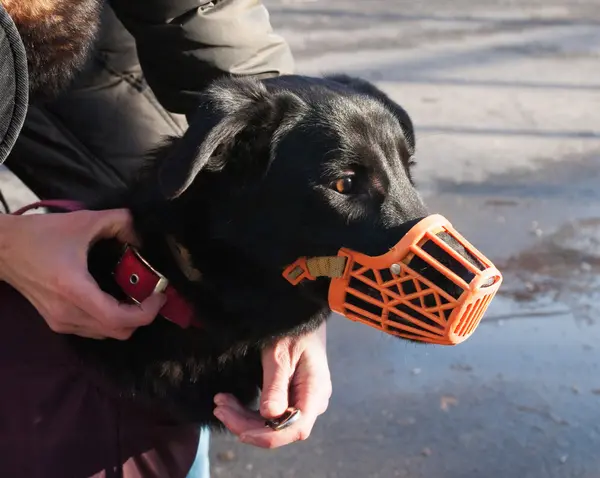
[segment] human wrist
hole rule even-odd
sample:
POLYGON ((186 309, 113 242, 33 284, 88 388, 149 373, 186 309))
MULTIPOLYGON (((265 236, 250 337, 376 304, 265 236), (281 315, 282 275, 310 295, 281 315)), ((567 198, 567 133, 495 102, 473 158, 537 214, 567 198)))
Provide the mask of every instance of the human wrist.
POLYGON ((14 254, 12 240, 11 242, 12 234, 18 226, 18 218, 14 216, 4 214, 0 214, 0 281, 7 281, 8 264, 11 256, 14 254))

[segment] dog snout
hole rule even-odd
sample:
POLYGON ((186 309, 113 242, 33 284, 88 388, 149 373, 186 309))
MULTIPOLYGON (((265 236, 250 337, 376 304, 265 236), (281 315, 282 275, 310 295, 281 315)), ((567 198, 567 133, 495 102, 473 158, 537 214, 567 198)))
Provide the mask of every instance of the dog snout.
POLYGON ((465 266, 463 262, 457 259, 450 251, 452 251, 468 261, 475 268, 481 270, 485 268, 478 259, 468 252, 460 242, 446 232, 441 232, 436 235, 443 241, 445 247, 442 247, 432 240, 425 242, 422 246, 423 251, 433 258, 435 262, 441 264, 444 268, 439 268, 435 264, 418 257, 411 261, 410 266, 417 272, 425 278, 457 300, 464 291, 452 276, 453 275, 458 277, 468 284, 474 279, 475 275, 472 269, 465 266), (449 274, 445 271, 449 271, 453 274, 449 274))
MULTIPOLYGON (((485 267, 477 258, 467 251, 465 247, 461 243, 448 233, 444 232, 438 234, 438 237, 444 241, 452 250, 465 259, 472 265, 479 270, 483 270, 485 267)), ((442 248, 437 247, 434 257, 439 260, 445 265, 453 270, 456 269, 461 277, 464 274, 460 267, 464 268, 464 270, 468 272, 466 268, 457 260, 451 257, 447 252, 443 252, 442 248)))
POLYGON ((405 234, 419 220, 429 215, 429 212, 422 199, 416 191, 407 191, 402 197, 402 201, 395 201, 384 204, 381 215, 384 222, 390 229, 397 229, 394 232, 402 233, 403 230, 405 234))

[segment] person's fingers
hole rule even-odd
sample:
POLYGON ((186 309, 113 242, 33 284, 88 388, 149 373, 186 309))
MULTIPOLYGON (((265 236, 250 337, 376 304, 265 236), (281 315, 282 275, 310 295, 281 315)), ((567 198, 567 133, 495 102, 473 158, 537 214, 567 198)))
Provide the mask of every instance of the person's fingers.
POLYGON ((259 414, 257 412, 254 416, 250 416, 244 413, 239 413, 238 411, 226 406, 222 406, 215 409, 214 414, 231 433, 239 437, 248 431, 257 429, 264 425, 264 419, 261 419, 259 414))
POLYGON ((250 410, 246 407, 234 396, 230 394, 224 393, 220 393, 215 396, 214 402, 217 407, 221 407, 221 406, 230 408, 234 413, 245 415, 249 417, 254 417, 260 419, 262 424, 266 421, 261 416, 259 412, 250 410))
POLYGON ((275 347, 263 352, 263 383, 260 408, 261 415, 266 418, 274 418, 283 414, 288 407, 290 379, 293 373, 289 354, 286 347, 279 348, 275 347))
POLYGON ((137 326, 133 328, 118 328, 108 332, 107 337, 122 341, 128 340, 133 334, 137 330, 137 326))
POLYGON ((79 335, 83 330, 88 332, 94 328, 90 324, 94 322, 85 312, 81 311, 77 308, 74 307, 70 310, 74 310, 80 313, 76 317, 86 323, 87 327, 82 327, 74 324, 69 319, 66 315, 61 315, 57 317, 42 310, 41 314, 44 318, 52 331, 59 334, 75 334, 79 335))
POLYGON ((154 294, 140 304, 126 304, 120 303, 109 296, 105 300, 106 305, 98 310, 98 316, 100 321, 107 327, 114 330, 111 337, 123 340, 128 339, 136 328, 148 325, 153 322, 166 300, 165 294, 154 294))
POLYGON ((69 331, 64 333, 76 335, 86 338, 98 340, 105 340, 107 337, 103 334, 78 327, 74 327, 69 331))
POLYGON ((244 443, 263 448, 271 449, 287 445, 294 442, 307 439, 311 432, 317 417, 314 413, 301 411, 299 420, 289 427, 278 431, 273 430, 265 426, 265 420, 259 413, 248 410, 234 397, 225 394, 220 394, 215 397, 216 408, 213 414, 234 434, 244 443))
POLYGON ((114 238, 125 244, 131 244, 135 246, 139 246, 139 240, 136 235, 133 226, 133 220, 130 212, 126 209, 113 209, 115 210, 97 211, 92 211, 95 217, 91 240, 94 242, 100 239, 107 239, 114 238))
POLYGON ((314 373, 301 383, 297 383, 293 385, 293 405, 298 408, 307 412, 308 414, 317 416, 322 414, 327 410, 332 392, 331 382, 329 374, 320 374, 314 373))
POLYGON ((166 296, 162 294, 153 294, 140 304, 122 304, 110 295, 102 291, 92 277, 88 276, 84 279, 75 282, 69 291, 71 301, 98 321, 111 331, 128 329, 132 329, 150 324, 155 319, 166 300, 166 296))
POLYGON ((313 384, 296 387, 294 394, 299 398, 291 404, 300 411, 300 417, 297 422, 282 430, 276 431, 263 427, 247 430, 240 435, 240 440, 245 443, 264 448, 275 448, 287 445, 297 441, 306 440, 310 435, 323 405, 323 395, 317 392, 313 384))
POLYGON ((293 381, 291 385, 293 400, 291 405, 299 410, 301 414, 297 422, 289 427, 276 432, 267 428, 259 427, 242 432, 239 439, 245 443, 264 448, 274 448, 286 445, 297 441, 306 440, 310 435, 318 417, 326 411, 331 393, 330 381, 327 374, 318 373, 314 371, 308 374, 306 379, 302 381, 293 381))
POLYGON ((98 330, 98 324, 96 320, 84 311, 71 305, 70 308, 60 309, 64 311, 57 317, 49 315, 41 306, 40 312, 45 319, 49 327, 53 332, 61 334, 72 334, 87 338, 102 340, 107 336, 98 330))
POLYGON ((124 328, 123 329, 107 330, 106 326, 95 319, 84 311, 81 310, 76 307, 72 307, 71 317, 62 317, 63 322, 59 322, 50 329, 62 334, 70 334, 77 335, 81 337, 99 340, 104 340, 108 338, 113 338, 123 340, 127 339, 135 332, 135 328, 128 329, 124 328))
POLYGON ((252 411, 244 407, 233 397, 220 394, 215 397, 215 403, 217 406, 214 411, 214 415, 225 425, 230 432, 237 436, 239 436, 251 430, 255 430, 265 426, 265 421, 258 412, 252 411))
POLYGON ((163 293, 155 293, 150 296, 141 303, 139 307, 142 311, 143 315, 142 319, 146 322, 141 325, 147 325, 153 322, 156 317, 166 302, 168 297, 163 293))
POLYGON ((278 431, 273 430, 264 426, 260 427, 256 427, 243 432, 239 435, 239 439, 244 443, 263 448, 273 449, 299 441, 305 440, 309 437, 317 417, 308 415, 301 411, 301 415, 298 421, 288 427, 278 431))

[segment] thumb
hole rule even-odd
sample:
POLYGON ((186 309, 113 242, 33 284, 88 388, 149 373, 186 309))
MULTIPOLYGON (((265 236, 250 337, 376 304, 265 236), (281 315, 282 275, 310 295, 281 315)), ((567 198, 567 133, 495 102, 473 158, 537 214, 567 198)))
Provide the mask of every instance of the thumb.
POLYGON ((94 211, 95 217, 93 235, 95 242, 99 239, 108 239, 115 238, 119 241, 126 244, 139 245, 139 241, 135 234, 133 227, 133 220, 130 212, 126 209, 115 209, 103 211, 94 211))
POLYGON ((282 359, 282 354, 276 352, 276 349, 269 349, 263 353, 263 390, 261 399, 260 412, 264 418, 275 418, 283 414, 288 407, 288 401, 290 381, 292 374, 291 363, 290 365, 289 354, 286 354, 287 359, 282 359))
POLYGON ((121 303, 113 297, 101 290, 90 274, 86 274, 80 281, 75 281, 70 290, 72 294, 71 301, 80 308, 110 329, 121 328, 135 328, 150 324, 155 319, 166 300, 166 296, 162 294, 153 294, 140 304, 121 303))

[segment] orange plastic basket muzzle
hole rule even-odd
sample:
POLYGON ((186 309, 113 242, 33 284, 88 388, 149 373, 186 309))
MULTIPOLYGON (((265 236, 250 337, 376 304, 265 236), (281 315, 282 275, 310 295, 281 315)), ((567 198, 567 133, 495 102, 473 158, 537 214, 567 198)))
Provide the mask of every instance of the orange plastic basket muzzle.
POLYGON ((432 215, 420 221, 387 253, 374 257, 344 248, 340 249, 337 257, 300 259, 286 269, 284 276, 293 284, 320 276, 332 276, 329 291, 329 304, 332 310, 352 320, 364 323, 389 334, 412 340, 443 345, 457 345, 473 334, 502 282, 502 275, 494 265, 453 228, 447 219, 439 215, 432 215))

